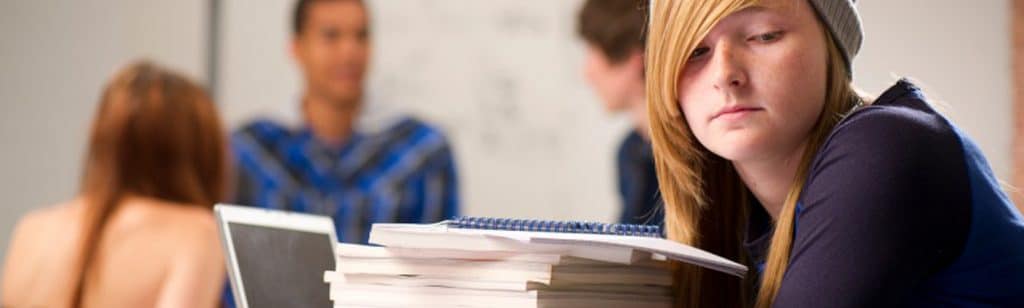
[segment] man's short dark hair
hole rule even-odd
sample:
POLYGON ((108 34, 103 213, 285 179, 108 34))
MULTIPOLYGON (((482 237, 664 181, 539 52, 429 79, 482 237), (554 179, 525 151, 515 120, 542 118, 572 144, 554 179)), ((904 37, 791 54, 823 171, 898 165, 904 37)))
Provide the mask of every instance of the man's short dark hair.
MULTIPOLYGON (((306 21, 308 17, 309 6, 315 2, 322 1, 329 1, 327 0, 297 0, 293 10, 291 27, 292 26, 293 35, 298 36, 304 30, 306 21)), ((356 1, 360 3, 364 3, 360 0, 347 0, 350 1, 356 1)))
POLYGON ((637 50, 643 50, 646 39, 645 33, 647 18, 648 0, 587 0, 578 16, 577 33, 588 43, 597 46, 613 63, 624 60, 633 52, 637 50))

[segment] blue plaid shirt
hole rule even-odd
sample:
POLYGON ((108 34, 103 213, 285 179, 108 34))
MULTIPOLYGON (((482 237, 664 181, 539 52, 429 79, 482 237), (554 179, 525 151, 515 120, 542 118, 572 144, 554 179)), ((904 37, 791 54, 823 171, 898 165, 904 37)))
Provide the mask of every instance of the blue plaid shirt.
POLYGON ((334 218, 339 242, 366 243, 372 223, 387 222, 424 223, 440 221, 459 214, 456 171, 449 145, 441 132, 413 118, 404 117, 385 128, 374 132, 356 131, 343 146, 337 147, 328 146, 316 140, 308 127, 292 130, 273 122, 264 120, 251 123, 232 135, 231 142, 237 173, 233 202, 246 205, 330 216, 334 218))

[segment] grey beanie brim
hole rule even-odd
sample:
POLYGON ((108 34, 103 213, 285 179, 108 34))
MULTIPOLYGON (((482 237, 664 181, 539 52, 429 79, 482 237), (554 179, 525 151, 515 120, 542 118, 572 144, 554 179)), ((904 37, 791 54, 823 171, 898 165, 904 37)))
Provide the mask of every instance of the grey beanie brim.
POLYGON ((828 28, 835 42, 843 54, 848 74, 852 77, 853 70, 852 65, 853 60, 858 53, 861 47, 864 35, 860 17, 855 4, 856 0, 808 0, 818 14, 822 21, 828 28))

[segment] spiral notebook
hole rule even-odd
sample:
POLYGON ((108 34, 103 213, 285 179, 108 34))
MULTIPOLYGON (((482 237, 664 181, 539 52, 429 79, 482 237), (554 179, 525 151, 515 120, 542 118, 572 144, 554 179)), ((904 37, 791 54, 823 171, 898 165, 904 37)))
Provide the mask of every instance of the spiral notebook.
POLYGON ((440 224, 455 228, 472 229, 481 229, 515 231, 549 232, 568 233, 601 234, 609 235, 634 236, 664 238, 660 226, 654 225, 622 224, 593 222, 589 221, 569 221, 526 219, 479 217, 459 217, 453 219, 440 222, 440 224))
POLYGON ((517 251, 529 253, 556 253, 609 262, 630 263, 637 261, 637 252, 653 254, 741 277, 748 271, 746 266, 696 248, 662 238, 662 233, 657 226, 639 225, 606 224, 589 222, 529 220, 500 218, 463 217, 432 224, 373 224, 370 236, 370 243, 393 247, 420 248, 440 248, 485 251, 517 251))

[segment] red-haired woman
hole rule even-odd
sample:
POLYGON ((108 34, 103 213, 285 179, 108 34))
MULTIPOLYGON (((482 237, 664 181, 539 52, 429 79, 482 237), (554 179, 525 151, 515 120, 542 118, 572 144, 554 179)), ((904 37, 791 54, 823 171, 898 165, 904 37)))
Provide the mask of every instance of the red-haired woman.
POLYGON ((11 307, 207 307, 216 305, 224 279, 223 259, 211 207, 224 194, 226 169, 224 137, 215 107, 203 89, 179 75, 149 63, 132 64, 116 74, 103 91, 93 124, 78 197, 64 203, 33 212, 21 219, 14 231, 4 265, 0 306, 11 307))

